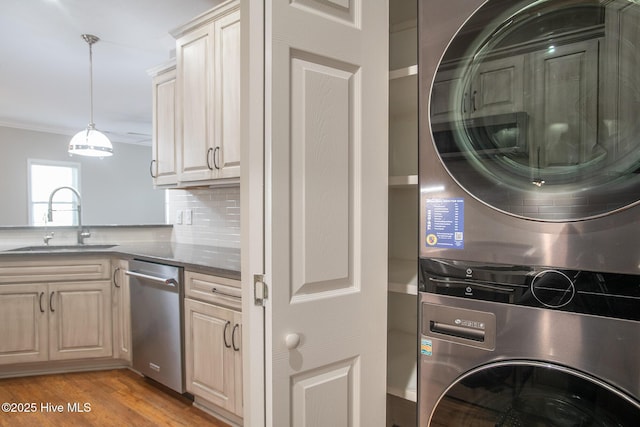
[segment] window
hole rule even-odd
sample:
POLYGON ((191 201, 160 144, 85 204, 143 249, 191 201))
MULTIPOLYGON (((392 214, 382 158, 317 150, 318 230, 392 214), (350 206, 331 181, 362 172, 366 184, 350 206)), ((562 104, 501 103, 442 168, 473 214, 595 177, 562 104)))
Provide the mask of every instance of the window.
POLYGON ((60 190, 54 196, 52 205, 53 211, 53 221, 47 221, 48 203, 51 192, 57 188, 65 186, 72 187, 79 191, 80 164, 69 162, 59 162, 29 159, 28 163, 29 207, 29 224, 42 226, 47 225, 76 225, 78 221, 77 208, 78 201, 76 196, 71 190, 60 190))

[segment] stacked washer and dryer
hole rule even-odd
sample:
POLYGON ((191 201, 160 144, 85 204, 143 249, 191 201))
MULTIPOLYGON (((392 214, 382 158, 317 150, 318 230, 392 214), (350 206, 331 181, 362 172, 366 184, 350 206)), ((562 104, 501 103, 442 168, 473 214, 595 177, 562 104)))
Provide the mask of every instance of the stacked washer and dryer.
POLYGON ((636 426, 640 424, 640 3, 633 0, 419 0, 420 200, 420 259, 418 420, 420 426, 636 426))

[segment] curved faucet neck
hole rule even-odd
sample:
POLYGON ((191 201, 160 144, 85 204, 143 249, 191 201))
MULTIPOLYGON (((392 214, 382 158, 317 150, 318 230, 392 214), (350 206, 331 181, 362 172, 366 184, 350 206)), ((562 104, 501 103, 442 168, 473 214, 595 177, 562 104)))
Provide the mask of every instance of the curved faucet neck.
POLYGON ((83 226, 82 225, 81 212, 81 205, 82 199, 80 194, 77 189, 69 186, 62 186, 53 190, 50 194, 48 202, 48 213, 47 217, 49 222, 53 221, 53 198, 56 193, 61 190, 67 189, 74 193, 77 199, 77 203, 78 223, 79 227, 83 226))
POLYGON ((58 191, 63 189, 67 189, 73 192, 76 196, 78 200, 78 204, 81 204, 81 196, 77 189, 74 188, 69 186, 62 186, 55 189, 50 193, 49 200, 49 204, 51 204, 54 196, 58 191))

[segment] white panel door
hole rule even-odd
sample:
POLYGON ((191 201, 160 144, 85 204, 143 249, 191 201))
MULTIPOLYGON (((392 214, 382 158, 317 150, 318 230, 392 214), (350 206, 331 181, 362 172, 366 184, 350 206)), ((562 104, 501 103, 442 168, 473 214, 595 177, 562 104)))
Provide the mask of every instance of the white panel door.
POLYGON ((388 7, 387 1, 344 0, 273 0, 267 2, 266 41, 266 104, 266 273, 271 292, 267 301, 267 425, 282 427, 289 426, 381 426, 385 425, 386 369, 387 191, 388 7))

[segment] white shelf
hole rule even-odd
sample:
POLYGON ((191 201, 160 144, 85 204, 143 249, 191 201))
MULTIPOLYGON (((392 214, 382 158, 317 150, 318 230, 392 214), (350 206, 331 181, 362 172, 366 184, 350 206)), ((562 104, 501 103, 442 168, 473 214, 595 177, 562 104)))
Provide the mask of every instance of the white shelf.
POLYGON ((415 402, 417 401, 417 339, 416 335, 401 331, 391 329, 388 333, 388 358, 387 381, 387 392, 392 395, 406 399, 415 402))
POLYGON ((417 19, 411 19, 404 21, 390 24, 389 31, 391 34, 408 30, 415 30, 417 27, 417 19))
POLYGON ((418 175, 408 175, 404 176, 389 176, 389 188, 406 187, 418 186, 418 175))
POLYGON ((390 81, 407 77, 413 76, 417 76, 418 72, 418 65, 412 65, 410 66, 401 68, 389 71, 389 79, 390 81))
POLYGON ((418 284, 417 273, 417 260, 408 260, 393 258, 388 259, 388 290, 394 292, 403 293, 413 295, 417 295, 418 284))
POLYGON ((409 115, 413 115, 417 118, 418 94, 417 71, 417 66, 411 66, 389 72, 389 113, 390 117, 409 115))

